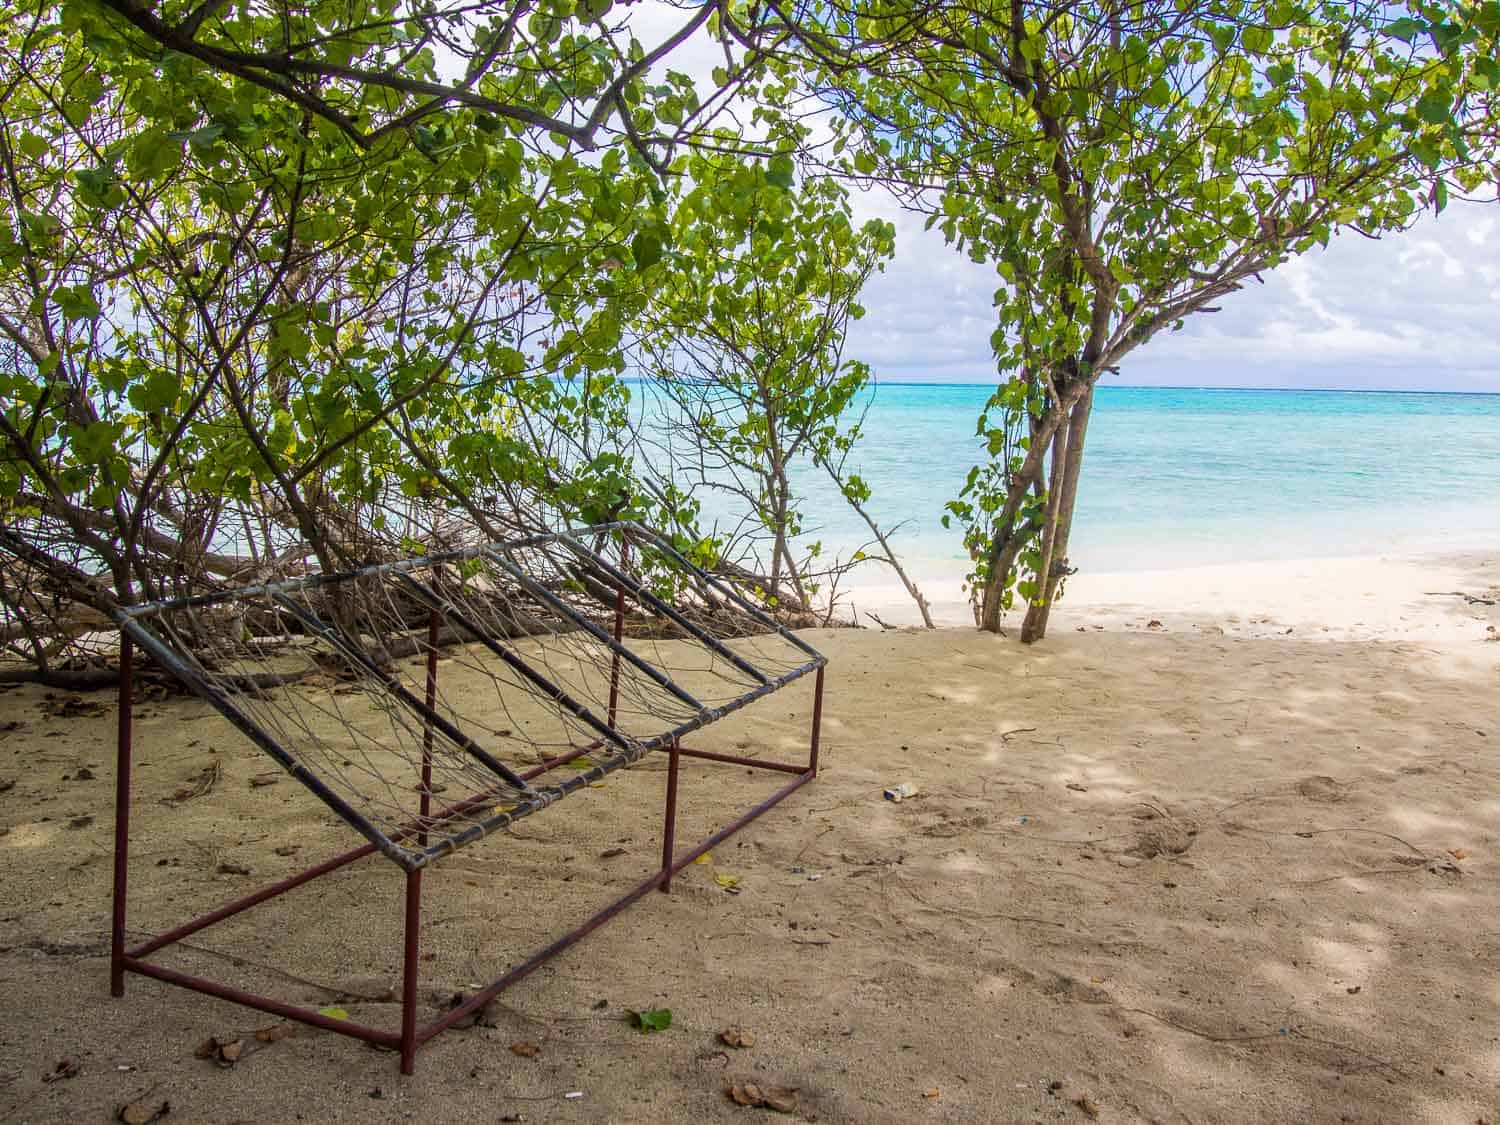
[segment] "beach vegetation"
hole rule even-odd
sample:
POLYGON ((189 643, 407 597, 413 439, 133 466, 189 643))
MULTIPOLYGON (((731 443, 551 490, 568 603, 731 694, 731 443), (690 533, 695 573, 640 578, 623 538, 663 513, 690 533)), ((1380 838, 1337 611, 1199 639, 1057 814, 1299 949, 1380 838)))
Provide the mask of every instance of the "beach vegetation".
POLYGON ((688 190, 674 208, 672 239, 675 249, 637 324, 634 356, 660 407, 642 439, 648 459, 688 482, 687 493, 701 500, 716 493, 737 522, 714 537, 719 564, 732 570, 797 620, 827 620, 835 607, 838 582, 849 569, 875 557, 894 569, 927 612, 881 526, 868 514, 869 486, 849 465, 873 378, 868 364, 845 355, 849 324, 865 315, 858 297, 870 274, 884 267, 894 249, 894 226, 877 218, 858 224, 852 216, 847 188, 831 177, 807 178, 793 187, 775 182, 775 169, 767 163, 698 152, 686 165, 688 190), (872 540, 846 557, 825 555, 820 542, 807 534, 815 521, 804 484, 809 473, 827 477, 870 530, 872 540))
POLYGON ((836 107, 830 161, 855 181, 888 188, 960 251, 996 269, 994 352, 999 381, 976 426, 987 453, 947 512, 970 548, 976 621, 993 632, 1016 599, 1026 606, 1021 639, 1039 640, 1071 567, 1068 547, 1095 387, 1147 341, 1219 306, 1232 293, 1344 231, 1373 238, 1404 230, 1423 213, 1495 182, 1500 4, 1484 2, 1386 4, 1296 0, 1149 0, 1128 5, 1088 0, 1011 0, 955 5, 899 2, 820 4, 805 21, 787 18, 821 104, 836 107))
POLYGON ((638 518, 669 527, 693 557, 714 562, 731 547, 697 527, 702 489, 730 487, 763 548, 744 579, 774 603, 805 613, 842 568, 795 545, 806 523, 791 464, 825 472, 873 533, 873 556, 898 564, 851 457, 872 371, 843 349, 864 280, 891 255, 890 224, 854 221, 849 186, 888 189, 963 252, 995 266, 997 388, 977 424, 987 456, 948 507, 973 557, 976 619, 991 630, 1017 598, 1027 606, 1023 639, 1039 638, 1070 567, 1068 544, 1094 385, 1142 344, 1341 231, 1387 234, 1494 178, 1497 1, 1353 6, 1318 0, 1159 0, 1126 6, 1086 2, 786 4, 732 0, 683 8, 647 43, 607 0, 509 5, 341 3, 24 0, 0 27, 0 548, 0 644, 55 679, 114 604, 318 568, 331 569, 567 522, 638 518), (641 453, 630 407, 634 374, 677 403, 676 437, 707 467, 691 486, 641 453), (706 35, 724 50, 709 80, 673 69, 674 52, 706 35))
POLYGON ((0 536, 11 557, 0 577, 4 645, 54 680, 68 672, 76 638, 97 630, 113 603, 284 575, 311 563, 328 570, 560 522, 655 516, 660 498, 637 485, 624 434, 624 333, 672 251, 668 162, 681 139, 698 134, 733 145, 684 75, 651 69, 710 15, 699 9, 653 45, 603 21, 608 3, 475 8, 460 4, 136 4, 128 0, 30 0, 6 17, 0 36, 0 536))

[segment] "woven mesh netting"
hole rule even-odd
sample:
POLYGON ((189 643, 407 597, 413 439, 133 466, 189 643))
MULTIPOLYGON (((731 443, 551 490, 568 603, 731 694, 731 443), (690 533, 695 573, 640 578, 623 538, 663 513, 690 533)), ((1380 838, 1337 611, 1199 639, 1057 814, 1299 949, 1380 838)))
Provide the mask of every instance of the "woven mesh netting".
POLYGON ((211 702, 392 858, 410 868, 530 813, 811 670, 821 657, 644 529, 617 525, 485 547, 452 555, 139 608, 133 612, 131 635, 211 702), (532 784, 527 775, 582 748, 587 752, 532 784))

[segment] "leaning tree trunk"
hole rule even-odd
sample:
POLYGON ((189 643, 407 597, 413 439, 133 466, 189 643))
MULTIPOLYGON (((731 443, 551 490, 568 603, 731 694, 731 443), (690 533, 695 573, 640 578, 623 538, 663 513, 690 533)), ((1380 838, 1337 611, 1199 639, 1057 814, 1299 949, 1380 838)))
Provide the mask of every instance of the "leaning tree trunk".
POLYGON ((1021 637, 1022 643, 1033 643, 1045 637, 1049 614, 1062 581, 1069 571, 1067 554, 1079 483, 1086 431, 1091 412, 1093 389, 1091 384, 1071 408, 1067 426, 1060 428, 1054 442, 1052 483, 1049 498, 1042 566, 1038 575, 1038 586, 1023 623, 1021 637))
POLYGON ((1033 427, 1027 456, 1012 478, 1004 505, 995 518, 986 561, 987 576, 979 604, 976 623, 983 631, 1000 632, 1006 594, 1010 587, 1014 568, 1021 552, 1052 521, 1045 518, 1042 524, 1022 522, 1021 508, 1029 492, 1041 489, 1048 464, 1047 458, 1057 440, 1065 431, 1064 424, 1077 400, 1078 395, 1069 395, 1061 402, 1049 406, 1033 427))

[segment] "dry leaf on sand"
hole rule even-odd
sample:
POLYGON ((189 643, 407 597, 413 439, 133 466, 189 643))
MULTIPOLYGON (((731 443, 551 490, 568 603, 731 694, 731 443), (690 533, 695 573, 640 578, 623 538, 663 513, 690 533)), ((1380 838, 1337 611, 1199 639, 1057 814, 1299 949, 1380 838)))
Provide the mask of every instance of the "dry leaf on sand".
POLYGON ((731 1100, 743 1107, 764 1107, 783 1113, 793 1113, 797 1111, 796 1088, 774 1087, 762 1087, 751 1083, 731 1085, 726 1091, 731 1100))
POLYGON ((159 1100, 147 1097, 121 1106, 117 1111, 116 1120, 127 1125, 147 1125, 170 1114, 170 1102, 165 1099, 159 1100))

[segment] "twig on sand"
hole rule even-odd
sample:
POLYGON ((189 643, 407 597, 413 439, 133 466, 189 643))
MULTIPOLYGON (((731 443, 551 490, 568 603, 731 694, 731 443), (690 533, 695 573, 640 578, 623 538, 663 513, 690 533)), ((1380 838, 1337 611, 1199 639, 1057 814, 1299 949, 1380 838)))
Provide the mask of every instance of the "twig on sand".
POLYGON ((1415 855, 1430 858, 1429 853, 1400 837, 1385 831, 1355 826, 1339 826, 1337 827, 1309 830, 1292 833, 1294 835, 1305 838, 1326 834, 1349 833, 1362 833, 1380 836, 1391 840, 1405 847, 1415 855))
POLYGON ((1360 878, 1383 875, 1406 874, 1425 869, 1421 866, 1411 866, 1407 867, 1388 868, 1349 872, 1307 880, 1294 880, 1284 885, 1292 886, 1312 886, 1352 878, 1360 878))
POLYGON ((950 906, 941 906, 920 895, 910 886, 908 881, 897 877, 896 882, 907 895, 922 905, 935 912, 974 921, 1006 920, 1019 923, 1047 926, 1065 930, 1069 927, 1065 923, 1051 919, 1032 916, 972 911, 950 906))
POLYGON ((1500 599, 1490 598, 1470 594, 1460 591, 1425 591, 1424 596, 1449 596, 1462 598, 1468 605, 1478 605, 1493 606, 1500 605, 1500 599))
POLYGON ((1210 1042, 1221 1043, 1231 1043, 1294 1039, 1309 1043, 1328 1047, 1354 1055, 1374 1066, 1404 1077, 1404 1072, 1396 1065, 1361 1050, 1336 1041, 1308 1035, 1295 1027, 1291 1027, 1273 1032, 1228 1035, 1204 1031, 1170 1017, 1142 1008, 1120 1005, 1119 1010, 1142 1015, 1179 1030, 1210 1042))
POLYGON ((874 621, 884 630, 895 630, 897 627, 886 622, 873 611, 867 609, 864 614, 874 621))
POLYGON ((1242 805, 1257 801, 1270 799, 1285 795, 1277 793, 1257 793, 1240 798, 1222 807, 1215 812, 1216 818, 1222 818, 1224 814, 1242 805))

